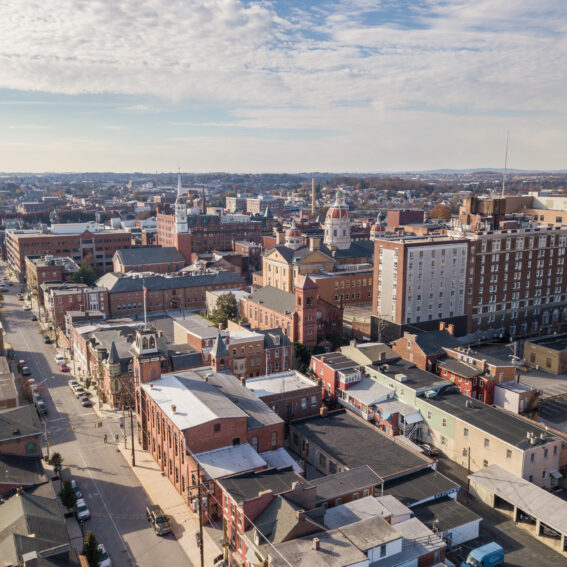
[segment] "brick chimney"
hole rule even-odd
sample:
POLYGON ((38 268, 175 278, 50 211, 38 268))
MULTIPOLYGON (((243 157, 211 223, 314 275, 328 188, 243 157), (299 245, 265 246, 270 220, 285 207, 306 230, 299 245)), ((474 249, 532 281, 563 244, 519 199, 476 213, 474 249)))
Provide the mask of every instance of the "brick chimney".
POLYGON ((446 323, 444 321, 440 321, 439 324, 439 330, 442 331, 446 329, 446 323))
POLYGON ((310 251, 320 250, 320 240, 319 238, 311 237, 309 240, 309 247, 310 251))
POLYGON ((314 537, 312 541, 312 549, 316 551, 320 550, 320 539, 316 537, 314 537))
POLYGON ((452 324, 448 324, 446 328, 446 329, 450 334, 454 336, 454 325, 452 324))

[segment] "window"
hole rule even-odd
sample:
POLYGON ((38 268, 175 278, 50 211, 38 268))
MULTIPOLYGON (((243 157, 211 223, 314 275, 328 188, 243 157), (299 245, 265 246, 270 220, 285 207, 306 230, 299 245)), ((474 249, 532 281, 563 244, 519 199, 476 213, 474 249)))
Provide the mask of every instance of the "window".
POLYGON ((214 423, 214 432, 220 432, 221 428, 221 424, 220 423, 216 423, 215 425, 214 423))
POLYGON ((312 397, 311 395, 311 407, 316 407, 317 405, 317 398, 314 394, 312 397))
POLYGON ((335 499, 335 505, 338 506, 342 504, 342 499, 343 498, 339 497, 335 499))
POLYGON ((469 432, 468 428, 464 428, 463 432, 463 436, 466 437, 468 437, 469 432))
POLYGON ((325 467, 326 467, 327 463, 326 456, 322 454, 320 454, 319 457, 319 465, 325 467))
POLYGON ((548 450, 546 447, 544 450, 544 458, 548 458, 548 450))
POLYGON ((380 557, 382 558, 386 556, 386 546, 387 545, 383 544, 381 545, 380 546, 380 557))
POLYGON ((369 496, 369 489, 364 489, 363 492, 363 497, 365 497, 369 496))
POLYGON ((530 456, 530 462, 533 463, 534 463, 535 459, 535 455, 533 452, 530 456))
POLYGON ((354 501, 359 499, 359 495, 360 494, 356 493, 354 494, 353 495, 352 500, 354 501))
POLYGON ((490 444, 490 443, 489 439, 485 438, 484 441, 484 448, 487 449, 489 448, 490 444))
POLYGON ((442 418, 442 426, 445 427, 447 426, 447 420, 446 418, 442 418))
POLYGON ((483 461, 483 466, 484 468, 488 467, 488 462, 485 458, 483 461))
POLYGON ((301 409, 303 410, 307 409, 307 398, 302 398, 301 401, 301 409))
POLYGON ((252 445, 255 451, 258 451, 258 437, 256 436, 255 435, 252 439, 252 445))
POLYGON ((277 432, 272 432, 271 439, 271 445, 272 449, 275 449, 277 446, 277 432))
POLYGON ((512 452, 509 448, 506 452, 506 457, 507 459, 511 459, 512 457, 512 452))

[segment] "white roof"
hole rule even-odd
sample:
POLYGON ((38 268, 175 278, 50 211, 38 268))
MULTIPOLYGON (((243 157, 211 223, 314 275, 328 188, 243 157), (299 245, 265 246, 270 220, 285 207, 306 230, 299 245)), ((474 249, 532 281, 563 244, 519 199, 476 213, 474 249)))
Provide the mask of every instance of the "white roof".
POLYGON ((423 420, 419 410, 416 410, 416 408, 399 400, 395 398, 392 398, 379 403, 381 409, 385 410, 391 414, 395 413, 399 413, 403 415, 408 423, 412 423, 423 420), (410 420, 410 416, 416 416, 415 418, 410 420))
POLYGON ((359 401, 364 405, 368 406, 386 399, 388 395, 392 394, 392 389, 373 380, 363 376, 360 382, 352 386, 345 391, 345 394, 359 401))
POLYGON ((383 518, 391 515, 390 510, 373 497, 370 496, 357 500, 325 510, 324 522, 326 529, 333 529, 345 526, 363 520, 378 516, 383 518))
POLYGON ((304 470, 287 451, 285 448, 281 447, 277 449, 260 453, 260 455, 266 462, 269 468, 282 468, 291 465, 294 471, 299 474, 303 474, 304 470))
POLYGON ((247 414, 225 396, 221 394, 215 386, 198 378, 189 377, 187 371, 181 380, 175 375, 165 375, 160 380, 141 385, 145 392, 160 408, 164 413, 181 431, 217 419, 237 417, 247 417, 247 414), (175 405, 175 412, 172 410, 175 405))
POLYGON ((392 495, 383 495, 375 498, 381 505, 385 506, 392 515, 393 516, 412 515, 412 511, 395 497, 392 495))
POLYGON ((196 454, 195 456, 204 470, 208 478, 213 479, 220 479, 232 475, 266 467, 267 463, 247 442, 236 446, 229 446, 196 454))
POLYGON ((231 293, 235 296, 236 300, 238 301, 243 298, 247 298, 250 294, 249 292, 242 290, 227 289, 223 290, 218 290, 206 291, 206 294, 214 296, 219 297, 226 294, 231 293))
POLYGON ((246 387, 253 391, 259 398, 284 392, 289 392, 309 388, 313 388, 316 384, 299 372, 295 371, 287 371, 283 372, 275 373, 260 377, 246 379, 246 387))
POLYGON ((498 465, 491 465, 468 476, 471 482, 480 485, 509 503, 515 505, 528 515, 540 520, 553 529, 563 534, 567 534, 567 506, 565 501, 525 479, 510 472, 498 465))

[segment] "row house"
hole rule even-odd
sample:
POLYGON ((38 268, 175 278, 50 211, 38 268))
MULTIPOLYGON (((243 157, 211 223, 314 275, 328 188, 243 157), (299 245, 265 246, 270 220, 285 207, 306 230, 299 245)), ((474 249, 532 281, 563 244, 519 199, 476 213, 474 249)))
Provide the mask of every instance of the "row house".
POLYGON ((47 256, 39 257, 26 256, 25 260, 27 285, 30 292, 36 296, 39 304, 43 304, 43 293, 41 285, 47 282, 69 282, 74 274, 79 270, 79 267, 72 258, 66 257, 47 256))
MULTIPOLYGON (((190 505, 197 492, 198 482, 208 485, 210 493, 214 493, 214 480, 208 479, 195 455, 221 448, 235 447, 247 443, 258 453, 280 449, 283 445, 284 422, 264 404, 234 376, 205 369, 194 370, 162 375, 155 350, 148 347, 153 333, 143 330, 138 335, 135 346, 134 371, 137 395, 136 404, 138 437, 144 449, 150 453, 165 475, 190 505)), ((218 503, 211 497, 204 506, 205 520, 219 516, 218 503)))

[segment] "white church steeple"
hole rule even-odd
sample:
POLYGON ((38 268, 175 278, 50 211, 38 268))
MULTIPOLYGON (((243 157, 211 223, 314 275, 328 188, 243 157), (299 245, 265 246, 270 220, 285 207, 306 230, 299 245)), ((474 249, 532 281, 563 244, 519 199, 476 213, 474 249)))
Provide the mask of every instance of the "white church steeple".
POLYGON ((177 197, 175 203, 175 233, 185 233, 188 231, 187 214, 187 207, 186 203, 182 197, 182 193, 181 178, 180 171, 178 171, 178 180, 177 197))
POLYGON ((350 248, 351 243, 350 224, 350 219, 347 205, 345 204, 340 191, 337 191, 335 203, 329 209, 327 213, 324 228, 324 243, 329 247, 342 250, 350 248))

